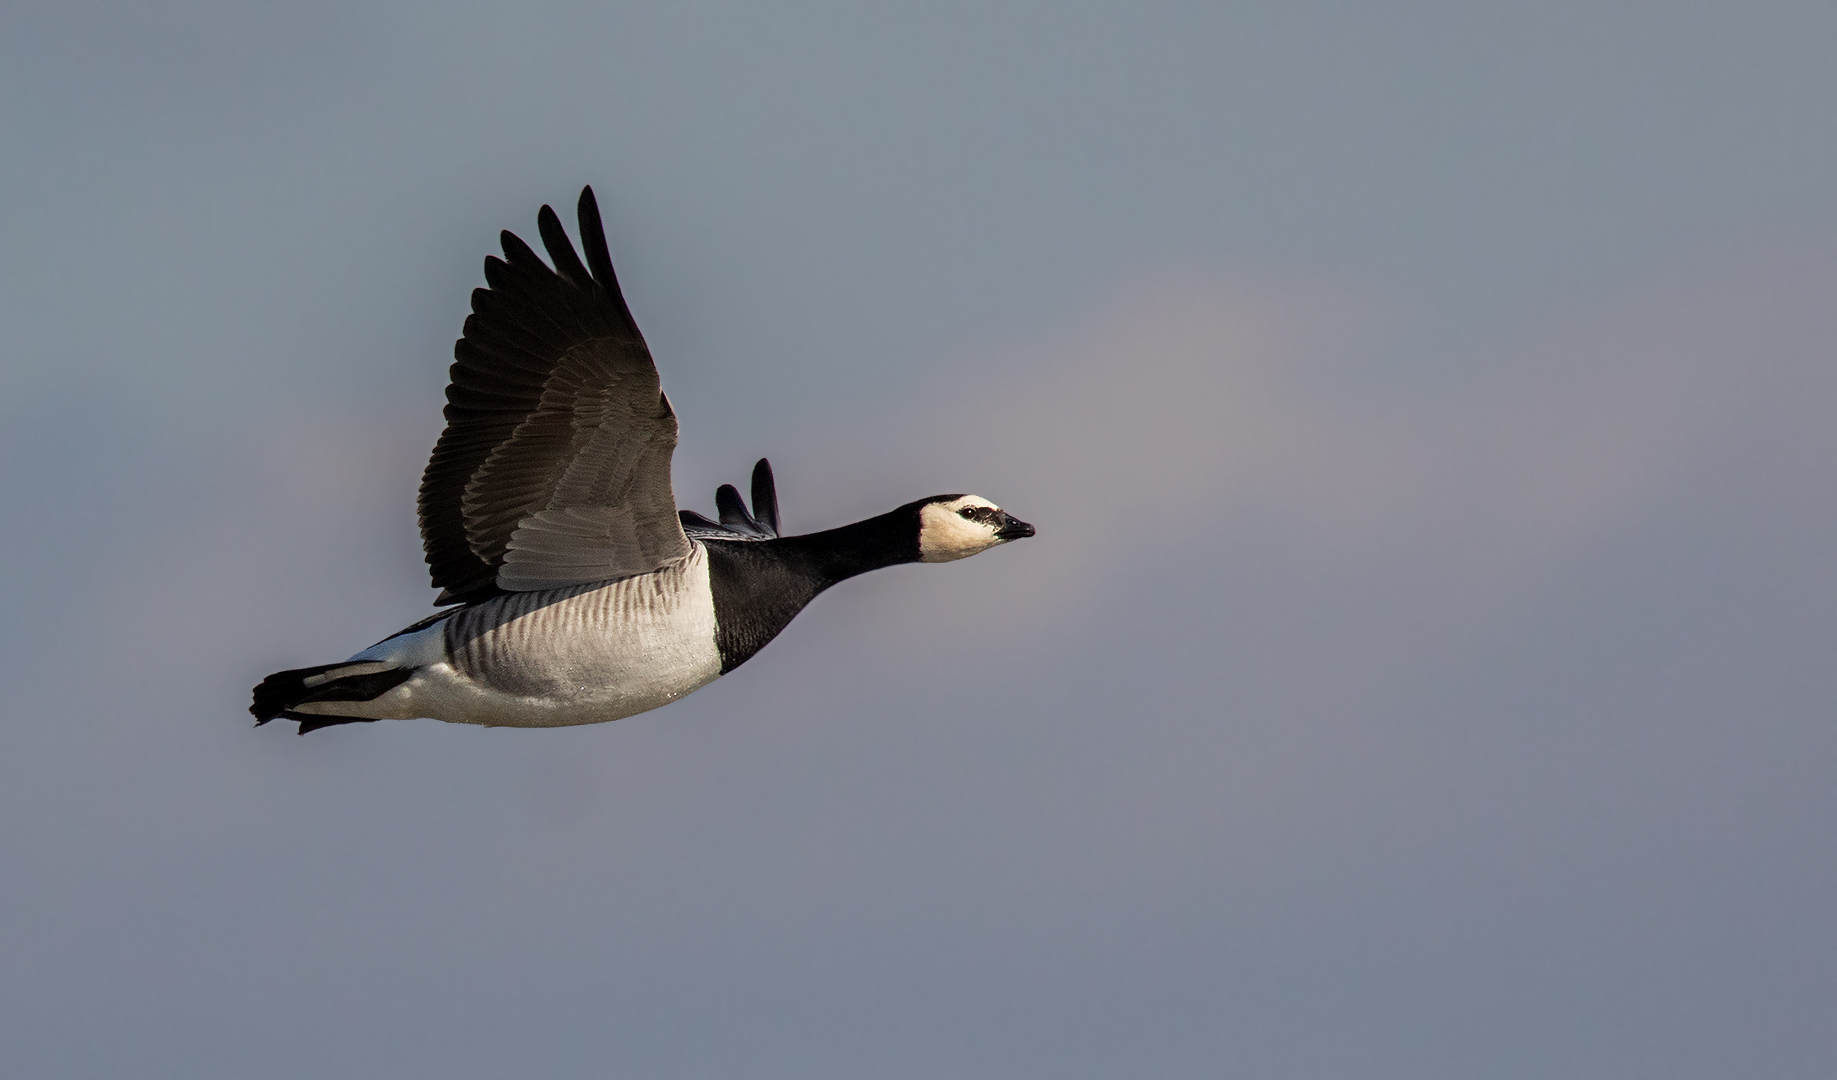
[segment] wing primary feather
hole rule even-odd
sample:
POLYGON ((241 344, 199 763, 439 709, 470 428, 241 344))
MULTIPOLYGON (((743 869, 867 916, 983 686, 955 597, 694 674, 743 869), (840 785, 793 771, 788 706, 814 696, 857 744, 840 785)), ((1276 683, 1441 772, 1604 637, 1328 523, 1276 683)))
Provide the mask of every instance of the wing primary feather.
MULTIPOLYGON (((509 267, 507 274, 500 267, 500 280, 491 285, 505 294, 505 300, 517 306, 525 320, 547 320, 571 342, 605 334, 606 322, 591 300, 580 295, 579 288, 569 288, 569 280, 551 269, 524 239, 512 231, 503 231, 498 238, 503 245, 503 258, 509 267)), ((553 243, 544 236, 544 243, 559 268, 569 262, 580 264, 564 233, 562 240, 569 259, 559 259, 553 243)))
POLYGON ((583 188, 578 205, 579 230, 586 261, 594 278, 611 298, 628 323, 635 323, 623 298, 611 260, 599 209, 590 185, 583 188))
POLYGON ((534 251, 518 235, 504 229, 500 234, 500 243, 507 263, 511 266, 539 276, 546 276, 552 272, 534 251))
MULTIPOLYGON (((488 295, 493 291, 510 289, 509 263, 497 256, 486 256, 484 263, 484 273, 487 283, 487 290, 475 290, 475 294, 482 291, 488 295)), ((506 233, 502 234, 507 237, 512 234, 506 233)))
POLYGON ((516 325, 536 338, 545 352, 564 351, 573 343, 572 329, 555 318, 553 298, 533 294, 532 286, 540 289, 539 273, 553 281, 557 280, 549 269, 512 234, 505 233, 507 255, 511 261, 490 257, 485 260, 485 273, 488 289, 473 291, 473 313, 509 325, 516 325), (523 252, 513 251, 514 247, 523 247, 523 252), (533 268, 527 260, 534 260, 533 268))
POLYGON ((751 477, 751 489, 753 517, 764 531, 774 536, 779 535, 779 513, 773 473, 768 459, 762 457, 756 464, 751 477))
POLYGON ((538 221, 540 235, 557 272, 572 285, 581 288, 590 288, 592 283, 591 275, 580 259, 573 245, 552 208, 545 204, 539 212, 538 221))
POLYGON ((716 491, 716 501, 720 522, 724 526, 745 531, 755 531, 753 519, 747 511, 738 491, 734 486, 723 484, 716 491))
MULTIPOLYGON (((472 295, 473 318, 469 316, 465 325, 467 337, 460 340, 495 340, 511 346, 529 356, 535 371, 545 373, 553 369, 555 356, 571 344, 548 335, 549 326, 537 327, 519 324, 519 312, 505 294, 482 289, 475 289, 472 295)), ((465 358, 459 356, 456 349, 455 358, 463 362, 465 358)))

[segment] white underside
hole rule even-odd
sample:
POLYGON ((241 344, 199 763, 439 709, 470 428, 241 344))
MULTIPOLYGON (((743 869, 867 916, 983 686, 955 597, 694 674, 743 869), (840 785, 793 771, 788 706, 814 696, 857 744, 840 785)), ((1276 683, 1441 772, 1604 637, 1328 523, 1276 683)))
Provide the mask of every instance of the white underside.
POLYGON ((355 663, 375 662, 418 669, 406 682, 369 702, 308 702, 294 712, 387 719, 427 718, 486 726, 552 727, 607 722, 647 711, 678 699, 716 679, 721 671, 706 550, 695 542, 689 555, 679 562, 649 574, 598 585, 501 596, 420 631, 392 638, 350 658, 355 663))

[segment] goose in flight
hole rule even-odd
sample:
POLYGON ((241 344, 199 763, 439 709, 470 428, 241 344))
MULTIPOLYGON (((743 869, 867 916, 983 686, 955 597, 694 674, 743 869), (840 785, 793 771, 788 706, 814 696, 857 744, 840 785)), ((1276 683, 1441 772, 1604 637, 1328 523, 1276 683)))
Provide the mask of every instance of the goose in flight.
POLYGON ((553 727, 618 720, 677 700, 748 661, 819 593, 848 577, 903 562, 950 562, 1035 533, 1033 528, 977 495, 940 494, 843 527, 798 536, 782 536, 772 470, 762 458, 751 475, 751 510, 730 484, 717 490, 718 521, 675 508, 670 469, 679 428, 652 359, 618 287, 592 189, 586 188, 577 205, 584 264, 551 207, 541 207, 537 225, 552 268, 515 234, 502 232, 503 259, 489 256, 454 355, 442 433, 423 477, 417 505, 425 555, 443 610, 340 662, 277 672, 255 687, 251 711, 259 725, 280 717, 298 722, 300 733, 352 722, 416 718, 492 726, 553 727))

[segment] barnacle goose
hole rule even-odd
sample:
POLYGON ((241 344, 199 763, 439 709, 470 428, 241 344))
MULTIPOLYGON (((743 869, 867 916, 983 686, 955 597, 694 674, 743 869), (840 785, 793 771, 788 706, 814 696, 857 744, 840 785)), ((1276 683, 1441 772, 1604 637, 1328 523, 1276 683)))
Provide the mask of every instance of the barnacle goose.
POLYGON ((300 734, 338 724, 419 717, 490 726, 554 727, 611 721, 668 704, 744 664, 818 594, 845 578, 903 562, 950 562, 1035 532, 978 495, 938 495, 841 528, 799 536, 782 536, 772 470, 763 458, 752 471, 750 512, 734 486, 717 490, 718 521, 675 508, 670 469, 679 428, 653 362, 619 290, 591 187, 577 206, 584 264, 550 206, 541 207, 537 224, 553 270, 516 234, 501 233, 504 259, 489 256, 450 369, 446 423, 424 475, 417 505, 425 555, 442 610, 342 662, 273 673, 255 688, 251 711, 259 725, 277 717, 298 721, 300 734))

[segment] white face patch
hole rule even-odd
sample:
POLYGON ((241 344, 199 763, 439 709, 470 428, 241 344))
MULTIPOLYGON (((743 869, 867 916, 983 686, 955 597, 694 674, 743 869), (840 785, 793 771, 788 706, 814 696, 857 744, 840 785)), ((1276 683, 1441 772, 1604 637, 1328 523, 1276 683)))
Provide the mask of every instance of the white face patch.
POLYGON ((973 520, 964 516, 962 511, 978 509, 999 510, 994 504, 978 496, 968 495, 943 503, 930 503, 920 508, 919 548, 922 562, 948 562, 974 555, 1001 542, 995 534, 999 526, 994 520, 973 520))

